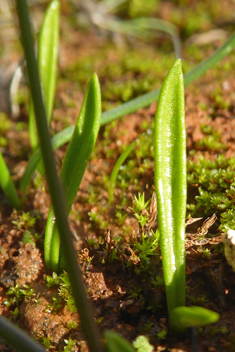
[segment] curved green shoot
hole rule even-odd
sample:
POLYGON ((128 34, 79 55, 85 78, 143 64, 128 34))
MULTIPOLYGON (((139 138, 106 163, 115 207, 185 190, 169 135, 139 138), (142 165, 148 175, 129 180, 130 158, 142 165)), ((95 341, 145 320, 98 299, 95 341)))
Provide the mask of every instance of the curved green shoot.
MULTIPOLYGON (((39 37, 38 50, 38 62, 40 77, 42 88, 45 107, 48 123, 50 122, 51 116, 54 100, 56 84, 57 68, 58 55, 59 39, 59 25, 60 3, 58 0, 54 0, 48 7, 44 18, 39 37)), ((35 117, 32 103, 30 107, 29 125, 30 143, 34 151, 38 146, 38 138, 35 117)))
POLYGON ((4 317, 2 315, 0 318, 0 336, 4 338, 11 346, 12 347, 18 351, 25 352, 46 352, 42 345, 41 345, 35 340, 4 317))
POLYGON ((105 340, 106 338, 105 348, 105 352, 134 352, 136 351, 129 342, 116 332, 110 330, 106 330, 104 334, 105 340))
POLYGON ((19 198, 15 187, 13 182, 8 168, 2 155, 1 150, 0 153, 0 186, 9 201, 15 209, 20 209, 21 207, 21 202, 19 198))
MULTIPOLYGON (((107 111, 103 112, 101 116, 101 126, 111 122, 124 116, 125 115, 132 113, 140 108, 146 107, 157 100, 161 89, 158 89, 131 100, 117 107, 107 111)), ((235 32, 226 42, 222 47, 218 49, 209 57, 196 66, 193 70, 185 74, 184 79, 184 84, 186 85, 192 82, 204 74, 208 70, 214 66, 227 55, 232 51, 235 46, 235 32)), ((28 185, 37 166, 37 165, 41 158, 41 154, 38 149, 30 158, 25 172, 21 180, 20 185, 20 191, 26 191, 28 185)), ((74 126, 71 126, 56 134, 52 139, 52 146, 54 150, 58 148, 68 142, 71 138, 74 130, 74 126)))
POLYGON ((217 322, 219 319, 219 314, 215 312, 202 307, 196 306, 191 306, 189 307, 183 306, 179 307, 177 307, 172 310, 170 314, 170 325, 172 330, 180 332, 190 327, 200 327, 217 322))
MULTIPOLYGON (((97 75, 94 73, 88 85, 78 119, 62 165, 61 174, 62 181, 67 201, 67 214, 68 214, 73 203, 83 176, 87 163, 96 141, 100 125, 101 111, 101 98, 100 87, 97 75)), ((44 256, 46 265, 48 269, 58 272, 59 271, 60 249, 60 243, 58 231, 54 225, 55 221, 54 213, 52 209, 50 209, 46 227, 44 246, 44 256)))
POLYGON ((131 143, 119 157, 112 171, 110 178, 109 188, 108 197, 110 203, 113 203, 114 197, 114 190, 118 173, 119 170, 121 166, 125 161, 131 152, 134 148, 136 144, 136 141, 135 141, 131 143))
POLYGON ((170 70, 162 86, 155 117, 154 136, 155 179, 158 209, 158 220, 160 235, 160 240, 164 278, 166 289, 168 311, 169 315, 174 308, 185 305, 185 227, 186 205, 187 178, 186 161, 186 137, 184 103, 184 85, 181 64, 181 60, 177 60, 170 70))

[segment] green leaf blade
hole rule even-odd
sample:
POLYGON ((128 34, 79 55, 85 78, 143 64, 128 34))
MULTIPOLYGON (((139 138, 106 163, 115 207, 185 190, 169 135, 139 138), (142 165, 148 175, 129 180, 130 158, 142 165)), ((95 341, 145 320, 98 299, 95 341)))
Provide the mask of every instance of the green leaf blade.
POLYGON ((184 85, 181 64, 181 60, 176 60, 169 72, 162 86, 155 118, 154 145, 155 153, 155 184, 157 196, 158 210, 158 219, 163 265, 164 276, 166 288, 168 307, 169 312, 176 306, 181 306, 185 304, 185 248, 184 244, 185 234, 186 194, 187 185, 186 178, 186 136, 184 106, 184 85))
POLYGON ((44 94, 44 100, 48 121, 50 121, 51 114, 53 106, 55 91, 56 87, 57 65, 58 58, 59 38, 59 26, 60 4, 59 0, 54 0, 49 6, 47 11, 43 25, 40 34, 39 41, 39 45, 38 60, 40 76, 44 94))
POLYGON ((94 73, 88 85, 78 119, 73 134, 72 138, 68 147, 62 167, 61 174, 63 184, 67 198, 68 206, 69 210, 72 205, 76 195, 88 162, 91 153, 93 149, 99 132, 101 116, 101 95, 99 81, 97 75, 94 73))
MULTIPOLYGON (((48 7, 44 18, 39 37, 38 50, 38 63, 41 82, 45 107, 48 123, 49 124, 51 117, 52 110, 54 102, 55 91, 56 87, 57 65, 58 58, 59 38, 59 26, 60 4, 59 0, 54 0, 48 7)), ((35 118, 34 111, 31 103, 30 112, 29 125, 30 139, 33 150, 35 150, 38 145, 38 139, 35 118)))
MULTIPOLYGON (((75 198, 83 176, 91 153, 94 147, 97 138, 100 125, 101 115, 101 94, 99 82, 97 75, 94 73, 88 85, 77 122, 74 129, 73 134, 64 159, 61 171, 61 178, 67 201, 67 212, 68 214, 75 198)), ((60 253, 60 243, 57 230, 55 223, 54 213, 51 207, 49 214, 46 227, 44 245, 44 256, 46 265, 48 269, 58 272, 59 271, 60 253)))

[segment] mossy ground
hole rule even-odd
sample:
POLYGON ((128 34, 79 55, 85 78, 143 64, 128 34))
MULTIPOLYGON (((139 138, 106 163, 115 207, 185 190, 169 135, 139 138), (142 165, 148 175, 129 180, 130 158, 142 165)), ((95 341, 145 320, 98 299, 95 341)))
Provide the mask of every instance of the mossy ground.
MULTIPOLYGON (((191 351, 191 344, 196 342, 188 335, 179 337, 171 335, 168 330, 166 304, 157 234, 151 235, 151 229, 141 227, 132 210, 134 197, 140 192, 145 194, 145 200, 150 200, 154 189, 152 130, 156 104, 102 127, 70 216, 70 223, 76 239, 75 243, 89 294, 95 308, 96 319, 102 331, 107 328, 116 330, 131 341, 140 334, 146 334, 154 346, 154 351, 191 351), (121 168, 117 179, 113 204, 108 203, 108 188, 109 176, 118 157, 134 139, 138 140, 135 148, 121 168)), ((235 275, 224 259, 221 232, 234 227, 234 182, 235 164, 234 123, 235 79, 232 75, 235 57, 232 53, 204 76, 186 88, 186 111, 188 170, 188 215, 202 218, 201 223, 196 223, 186 230, 187 266, 187 303, 201 305, 219 312, 221 317, 218 323, 199 330, 197 334, 198 351, 231 351, 235 350, 234 299, 235 275), (201 231, 203 221, 215 213, 217 217, 215 224, 206 232, 201 231)), ((15 212, 1 193, 0 256, 0 312, 20 325, 42 342, 49 351, 88 351, 79 328, 79 319, 71 301, 66 274, 59 277, 47 272, 43 262, 43 236, 50 202, 45 181, 36 175, 24 197, 23 211, 15 212)), ((62 2, 61 39, 58 85, 51 129, 53 134, 74 123, 78 114, 86 84, 92 73, 96 70, 101 83, 104 110, 108 109, 159 87, 175 58, 171 38, 160 35, 148 43, 143 40, 114 36, 96 29, 80 29, 76 20, 77 11, 66 2, 62 2)), ((224 42, 223 36, 200 46, 192 35, 204 33, 216 28, 223 29, 227 37, 232 31, 231 25, 233 2, 228 1, 222 6, 211 1, 149 2, 144 14, 141 0, 132 0, 118 12, 122 19, 141 15, 161 17, 178 26, 182 43, 183 68, 186 73, 224 42)), ((24 170, 30 153, 28 130, 27 95, 19 96, 22 105, 20 114, 13 118, 5 115, 0 118, 0 137, 1 149, 17 184, 24 170)), ((7 46, 2 36, 1 61, 3 65, 20 55, 14 49, 20 45, 14 38, 7 46)), ((31 9, 39 23, 45 5, 39 5, 31 9)), ((65 152, 66 146, 56 152, 59 169, 65 152)), ((5 351, 7 347, 2 343, 1 350, 5 351)), ((156 232, 156 223, 152 228, 156 232)))

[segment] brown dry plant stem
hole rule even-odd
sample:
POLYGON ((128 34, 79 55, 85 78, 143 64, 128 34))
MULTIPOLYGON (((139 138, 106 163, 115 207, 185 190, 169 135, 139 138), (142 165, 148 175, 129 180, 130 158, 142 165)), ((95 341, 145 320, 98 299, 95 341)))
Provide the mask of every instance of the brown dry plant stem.
POLYGON ((28 77, 34 108, 41 149, 45 170, 57 223, 61 240, 66 266, 69 276, 75 301, 81 320, 82 329, 87 340, 90 351, 95 352, 102 352, 103 348, 100 339, 97 327, 95 323, 93 312, 87 297, 80 269, 78 265, 76 252, 73 246, 72 237, 68 224, 65 199, 61 184, 57 174, 51 143, 41 89, 38 69, 34 49, 34 43, 30 23, 27 4, 26 0, 16 0, 16 4, 21 32, 21 38, 26 60, 28 77))

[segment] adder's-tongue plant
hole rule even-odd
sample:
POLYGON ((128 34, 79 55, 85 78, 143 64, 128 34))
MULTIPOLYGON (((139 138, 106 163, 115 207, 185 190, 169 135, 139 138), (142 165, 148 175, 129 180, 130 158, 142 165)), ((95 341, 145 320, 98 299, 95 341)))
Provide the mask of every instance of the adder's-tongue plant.
MULTIPOLYGON (((39 36, 38 45, 38 65, 42 89, 45 108, 47 117, 48 125, 49 125, 51 118, 54 101, 55 92, 56 86, 57 72, 57 68, 59 45, 59 27, 60 5, 60 1, 55 0, 50 3, 45 14, 39 36)), ((33 151, 37 149, 39 143, 34 112, 33 107, 33 103, 31 102, 29 121, 29 128, 30 140, 33 151)))
POLYGON ((188 327, 193 326, 200 326, 217 321, 219 317, 217 313, 209 311, 201 307, 185 307, 185 226, 187 186, 186 153, 186 137, 184 103, 184 83, 181 65, 181 60, 176 60, 169 72, 162 86, 159 98, 155 119, 154 137, 155 171, 155 184, 157 196, 158 210, 158 221, 159 227, 163 269, 166 291, 169 320, 171 328, 175 330, 183 330, 188 327))
MULTIPOLYGON (((62 181, 67 200, 67 209, 69 214, 69 212, 73 203, 87 165, 88 160, 95 144, 100 125, 101 111, 101 95, 99 81, 97 75, 93 74, 88 85, 77 122, 62 165, 61 174, 62 181)), ((55 220, 53 208, 51 207, 48 217, 45 234, 44 247, 44 256, 46 265, 48 269, 58 272, 60 269, 60 259, 61 255, 60 250, 60 240, 58 230, 55 224, 55 220)))
POLYGON ((161 249, 166 290, 168 307, 169 312, 175 307, 185 305, 185 247, 184 243, 185 231, 187 177, 186 164, 186 136, 185 125, 184 102, 184 89, 183 76, 181 66, 181 61, 177 60, 169 72, 163 84, 160 95, 155 120, 154 142, 155 154, 155 183, 157 196, 158 210, 158 220, 159 224, 161 249))

